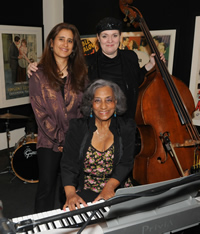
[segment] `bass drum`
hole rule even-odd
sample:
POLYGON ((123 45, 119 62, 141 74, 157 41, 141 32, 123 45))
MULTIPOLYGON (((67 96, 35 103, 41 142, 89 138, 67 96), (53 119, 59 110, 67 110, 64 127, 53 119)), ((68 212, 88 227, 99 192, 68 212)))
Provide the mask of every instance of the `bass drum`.
POLYGON ((11 166, 13 170, 13 171, 18 178, 26 182, 31 183, 37 183, 38 181, 38 173, 37 152, 36 148, 37 138, 37 134, 32 133, 34 134, 27 135, 21 138, 16 145, 16 150, 15 150, 11 159, 11 166))

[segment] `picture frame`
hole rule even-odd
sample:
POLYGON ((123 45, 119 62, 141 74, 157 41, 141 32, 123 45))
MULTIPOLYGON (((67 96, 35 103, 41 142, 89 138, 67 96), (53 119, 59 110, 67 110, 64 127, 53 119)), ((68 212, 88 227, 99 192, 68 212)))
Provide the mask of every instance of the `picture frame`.
POLYGON ((93 35, 84 35, 80 36, 81 38, 82 45, 83 47, 83 51, 85 56, 92 54, 97 51, 98 51, 99 47, 98 48, 97 38, 95 34, 91 34, 93 35))
MULTIPOLYGON (((149 62, 149 57, 151 53, 151 51, 149 46, 146 41, 146 39, 143 32, 122 32, 121 37, 120 49, 130 49, 132 50, 138 55, 140 68, 141 67, 145 65, 145 64, 149 62)), ((170 74, 172 74, 173 65, 174 51, 175 46, 176 30, 156 30, 154 31, 150 31, 150 32, 159 51, 159 52, 164 54, 166 62, 166 65, 168 69, 170 74)))
POLYGON ((199 37, 200 33, 200 16, 197 16, 195 20, 195 27, 193 45, 193 49, 191 66, 190 81, 189 88, 191 92, 194 99, 195 105, 195 110, 193 114, 192 119, 194 125, 200 126, 200 41, 199 37))
MULTIPOLYGON (((147 44, 146 46, 145 40, 146 40, 144 35, 142 31, 138 32, 122 32, 121 37, 120 45, 119 47, 120 49, 131 49, 137 53, 140 67, 144 66, 149 60, 149 57, 151 53, 149 48, 147 44), (126 37, 127 41, 127 44, 131 43, 132 41, 133 47, 129 46, 126 48, 123 46, 123 42, 126 37)), ((170 73, 172 74, 173 64, 174 52, 175 46, 176 30, 159 30, 155 31, 150 31, 151 34, 153 38, 157 38, 158 39, 159 51, 163 53, 165 57, 167 67, 170 73)), ((85 56, 93 53, 98 50, 98 45, 96 35, 82 35, 81 38, 84 52, 85 56)))
POLYGON ((38 59, 42 53, 42 28, 38 27, 12 26, 4 25, 0 25, 0 85, 1 89, 0 96, 0 108, 3 108, 12 106, 16 106, 30 103, 29 96, 29 82, 26 71, 29 62, 38 61, 38 59))

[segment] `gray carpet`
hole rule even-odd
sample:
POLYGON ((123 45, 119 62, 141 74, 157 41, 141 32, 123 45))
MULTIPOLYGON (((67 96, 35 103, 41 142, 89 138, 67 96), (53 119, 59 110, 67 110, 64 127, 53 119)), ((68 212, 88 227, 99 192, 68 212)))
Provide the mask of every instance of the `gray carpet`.
MULTIPOLYGON (((23 180, 18 178, 14 173, 12 170, 8 173, 2 174, 2 173, 10 164, 8 155, 6 151, 0 151, 0 200, 2 201, 3 205, 3 216, 7 218, 21 217, 22 216, 32 214, 34 213, 34 203, 35 195, 37 187, 37 183, 28 183, 23 180)), ((59 208, 60 205, 59 200, 59 196, 57 193, 55 208, 59 208)))

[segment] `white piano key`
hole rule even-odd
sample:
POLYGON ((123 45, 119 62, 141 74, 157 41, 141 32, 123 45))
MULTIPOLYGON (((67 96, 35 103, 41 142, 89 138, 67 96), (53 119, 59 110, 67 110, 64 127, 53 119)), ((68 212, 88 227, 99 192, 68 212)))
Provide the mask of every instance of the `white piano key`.
POLYGON ((75 215, 74 217, 77 221, 78 224, 83 223, 84 223, 84 219, 82 218, 80 214, 79 215, 75 215))
POLYGON ((101 211, 97 211, 96 214, 97 218, 99 218, 99 219, 103 218, 103 215, 99 212, 101 211))
MULTIPOLYGON (((60 220, 58 220, 39 225, 33 228, 33 230, 29 232, 26 232, 26 234, 39 233, 49 231, 53 231, 54 229, 63 228, 65 227, 70 228, 70 226, 79 225, 83 224, 84 223, 88 220, 91 215, 93 211, 84 212, 84 207, 81 203, 80 214, 70 217, 64 217, 60 220)), ((70 212, 68 207, 65 212, 61 209, 58 209, 50 211, 29 215, 21 217, 13 218, 12 221, 16 223, 17 223, 23 220, 30 219, 37 222, 37 220, 49 217, 67 212, 70 212)), ((92 220, 96 220, 97 223, 99 219, 103 218, 105 214, 109 211, 109 207, 105 207, 105 210, 104 208, 97 210, 96 214, 92 217, 92 220)), ((95 203, 90 202, 88 205, 89 206, 104 202, 103 200, 102 200, 95 203)))
MULTIPOLYGON (((53 213, 52 211, 46 211, 45 214, 45 218, 50 217, 54 214, 53 213)), ((53 222, 48 222, 47 224, 49 228, 49 230, 51 230, 55 229, 55 228, 52 223, 53 222)))
POLYGON ((18 217, 14 218, 11 220, 15 223, 18 223, 19 221, 18 222, 18 217))
POLYGON ((64 221, 65 227, 67 227, 69 226, 69 224, 66 218, 62 219, 63 223, 64 221))
POLYGON ((57 220, 55 221, 54 222, 54 223, 57 229, 58 228, 62 228, 63 227, 60 221, 61 220, 57 220))
MULTIPOLYGON (((52 229, 58 228, 62 228, 63 226, 60 222, 60 220, 56 220, 55 222, 54 220, 52 224, 52 222, 48 222, 49 228, 52 229), (55 224, 55 228, 54 226, 55 224)), ((48 217, 62 213, 62 210, 58 209, 57 210, 49 211, 46 212, 46 217, 48 217)))
POLYGON ((75 223, 73 219, 71 218, 73 217, 67 217, 68 222, 69 220, 70 225, 75 225, 75 223))
MULTIPOLYGON (((45 215, 46 212, 41 212, 43 213, 38 213, 37 215, 39 220, 40 219, 47 217, 45 215)), ((42 225, 39 225, 40 230, 43 231, 47 231, 48 230, 45 224, 40 224, 42 225)))
POLYGON ((104 208, 106 211, 107 212, 111 211, 110 210, 110 208, 105 206, 104 208))
POLYGON ((88 215, 87 217, 85 213, 82 213, 81 215, 85 222, 88 220, 88 215))

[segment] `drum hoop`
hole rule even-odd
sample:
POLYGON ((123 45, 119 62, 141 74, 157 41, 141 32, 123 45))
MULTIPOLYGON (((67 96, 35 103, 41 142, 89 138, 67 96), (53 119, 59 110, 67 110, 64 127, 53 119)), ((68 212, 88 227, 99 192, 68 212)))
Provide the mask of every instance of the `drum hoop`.
MULTIPOLYGON (((26 138, 30 137, 30 139, 32 134, 28 134, 23 136, 17 141, 16 146, 17 144, 17 150, 20 146, 19 147, 20 143, 22 143, 26 138)), ((38 137, 38 134, 36 133, 34 133, 34 139, 32 140, 35 140, 36 139, 36 142, 32 141, 30 142, 37 143, 37 139, 36 138, 38 137)))

